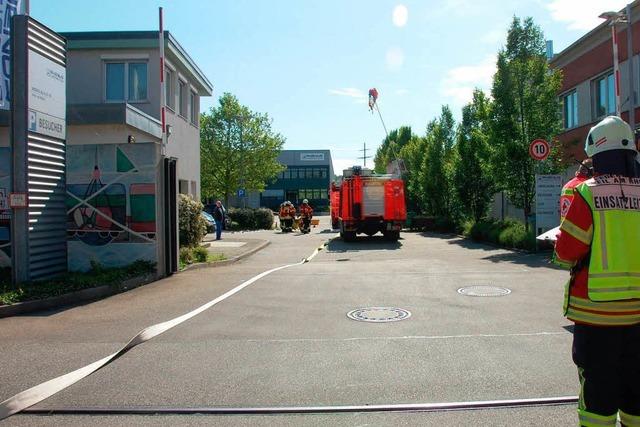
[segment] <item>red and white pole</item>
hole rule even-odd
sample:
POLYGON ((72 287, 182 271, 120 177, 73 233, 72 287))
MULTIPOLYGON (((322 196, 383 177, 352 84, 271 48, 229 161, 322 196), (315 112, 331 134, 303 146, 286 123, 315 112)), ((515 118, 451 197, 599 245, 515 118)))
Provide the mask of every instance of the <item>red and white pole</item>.
POLYGON ((621 113, 620 88, 620 72, 619 68, 618 47, 618 40, 616 28, 615 21, 612 20, 611 25, 613 48, 614 76, 615 88, 615 101, 616 103, 615 108, 615 112, 616 116, 620 117, 621 113))
POLYGON ((166 94, 164 78, 165 77, 164 56, 164 46, 163 13, 163 8, 159 6, 159 41, 160 73, 159 71, 160 79, 160 110, 162 130, 162 150, 163 154, 166 147, 167 141, 165 107, 166 109, 166 94))

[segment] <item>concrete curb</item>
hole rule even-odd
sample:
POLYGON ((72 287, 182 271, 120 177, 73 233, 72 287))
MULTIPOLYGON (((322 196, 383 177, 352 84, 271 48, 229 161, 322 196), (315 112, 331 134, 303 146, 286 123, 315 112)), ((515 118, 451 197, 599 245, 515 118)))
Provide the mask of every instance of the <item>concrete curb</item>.
POLYGON ((76 304, 80 302, 95 300, 110 296, 151 283, 157 280, 155 274, 147 274, 141 276, 135 277, 118 284, 100 286, 81 290, 46 299, 21 302, 9 305, 0 305, 0 318, 8 317, 27 313, 76 304))
POLYGON ((202 263, 197 263, 186 266, 183 270, 179 271, 179 273, 185 272, 190 270, 208 268, 213 268, 217 267, 226 266, 234 263, 252 255, 257 252, 263 249, 270 244, 270 241, 265 240, 254 248, 246 252, 236 256, 229 259, 218 261, 202 263))

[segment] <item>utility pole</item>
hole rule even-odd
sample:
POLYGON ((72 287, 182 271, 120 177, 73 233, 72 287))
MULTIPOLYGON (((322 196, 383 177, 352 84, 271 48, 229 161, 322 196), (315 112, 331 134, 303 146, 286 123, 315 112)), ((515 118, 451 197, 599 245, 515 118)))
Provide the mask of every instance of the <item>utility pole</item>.
POLYGON ((373 157, 371 156, 367 156, 366 153, 367 153, 366 142, 364 142, 364 147, 362 150, 358 150, 362 152, 363 152, 363 156, 359 157, 358 158, 358 159, 362 159, 364 162, 364 166, 366 169, 366 163, 367 159, 373 157))

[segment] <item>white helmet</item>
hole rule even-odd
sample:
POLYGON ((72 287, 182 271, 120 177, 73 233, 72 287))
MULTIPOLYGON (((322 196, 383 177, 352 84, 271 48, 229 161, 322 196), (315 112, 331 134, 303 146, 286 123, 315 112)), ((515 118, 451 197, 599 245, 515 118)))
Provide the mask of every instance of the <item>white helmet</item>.
POLYGON ((587 137, 585 145, 585 151, 588 157, 592 157, 595 155, 606 151, 623 149, 636 151, 634 135, 629 125, 619 117, 615 116, 608 116, 591 128, 587 137))
POLYGON ((305 198, 302 202, 304 204, 308 204, 308 199, 305 198))

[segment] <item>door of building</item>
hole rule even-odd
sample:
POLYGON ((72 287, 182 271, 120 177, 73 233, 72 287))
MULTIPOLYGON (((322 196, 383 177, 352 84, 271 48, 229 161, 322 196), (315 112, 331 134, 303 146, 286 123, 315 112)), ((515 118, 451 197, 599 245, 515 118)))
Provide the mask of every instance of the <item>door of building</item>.
POLYGON ((177 211, 177 184, 176 173, 177 159, 173 158, 165 158, 163 163, 164 167, 164 198, 165 202, 164 207, 164 248, 165 272, 167 276, 171 275, 178 271, 178 254, 177 211))
POLYGON ((296 205, 298 204, 298 202, 297 198, 298 192, 294 190, 287 190, 285 200, 286 200, 290 201, 296 205))

